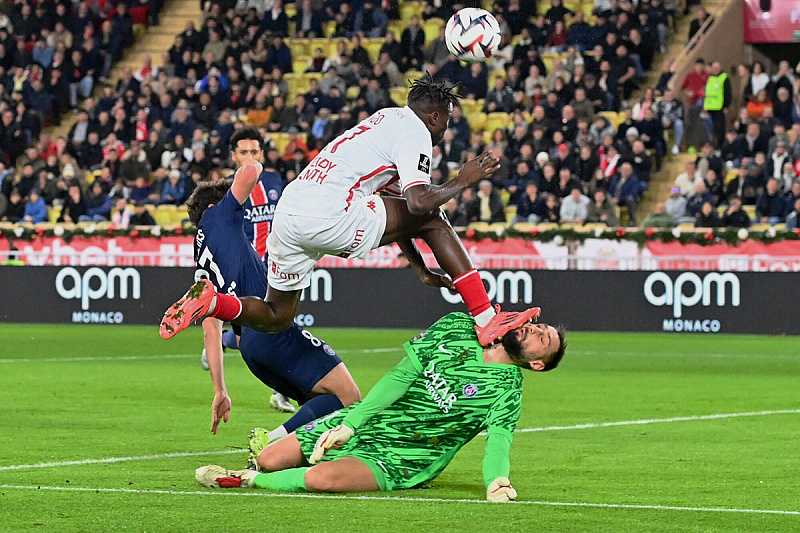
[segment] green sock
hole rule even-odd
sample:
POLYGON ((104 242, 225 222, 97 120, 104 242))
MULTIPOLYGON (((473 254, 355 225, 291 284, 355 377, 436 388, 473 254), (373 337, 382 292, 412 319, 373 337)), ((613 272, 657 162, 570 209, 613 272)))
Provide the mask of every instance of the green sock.
POLYGON ((255 486, 261 488, 283 491, 295 492, 304 491, 306 488, 304 480, 305 472, 311 467, 304 467, 302 468, 294 468, 268 473, 263 473, 256 476, 253 480, 255 486))

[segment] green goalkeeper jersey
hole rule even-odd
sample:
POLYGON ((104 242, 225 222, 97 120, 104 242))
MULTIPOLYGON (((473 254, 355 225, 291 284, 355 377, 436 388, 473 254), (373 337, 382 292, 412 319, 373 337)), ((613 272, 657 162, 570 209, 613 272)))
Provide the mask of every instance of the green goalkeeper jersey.
MULTIPOLYGON (((487 483, 499 475, 508 476, 507 453, 521 410, 522 376, 519 366, 497 363, 486 364, 483 360, 482 348, 477 339, 472 318, 462 313, 452 313, 439 320, 426 331, 404 345, 407 357, 373 389, 364 401, 346 410, 345 424, 355 429, 360 441, 391 448, 402 456, 404 460, 417 465, 421 471, 420 480, 432 479, 447 465, 458 450, 480 432, 486 430, 499 443, 488 471, 484 460, 484 476, 487 483)), ((492 454, 492 449, 487 443, 487 460, 492 454)))

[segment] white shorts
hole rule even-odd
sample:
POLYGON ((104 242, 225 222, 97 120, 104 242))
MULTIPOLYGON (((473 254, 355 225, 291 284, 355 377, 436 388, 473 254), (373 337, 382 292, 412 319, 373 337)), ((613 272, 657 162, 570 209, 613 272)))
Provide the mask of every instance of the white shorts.
POLYGON ((316 262, 326 254, 349 258, 365 258, 370 250, 378 247, 385 231, 386 223, 386 212, 384 204, 379 196, 371 195, 353 201, 348 211, 336 218, 318 218, 280 213, 275 214, 267 241, 268 257, 268 282, 271 287, 284 291, 302 290, 311 284, 311 276, 316 262))

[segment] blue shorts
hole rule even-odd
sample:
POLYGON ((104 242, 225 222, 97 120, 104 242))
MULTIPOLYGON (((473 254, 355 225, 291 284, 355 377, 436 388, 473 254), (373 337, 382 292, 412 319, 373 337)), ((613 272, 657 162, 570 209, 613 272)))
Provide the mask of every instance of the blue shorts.
POLYGON ((328 345, 294 323, 288 330, 278 333, 262 333, 243 327, 239 344, 242 357, 253 374, 266 385, 302 404, 312 397, 310 393, 312 388, 326 375, 342 361, 328 345))

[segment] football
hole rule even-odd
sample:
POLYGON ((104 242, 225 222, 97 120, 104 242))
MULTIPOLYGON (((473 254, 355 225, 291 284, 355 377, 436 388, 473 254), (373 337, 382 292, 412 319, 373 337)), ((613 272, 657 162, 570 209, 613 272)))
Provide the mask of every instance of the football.
POLYGON ((490 57, 500 44, 501 36, 498 22, 493 15, 484 9, 474 8, 464 8, 453 15, 447 23, 445 30, 445 38, 447 46, 450 52, 461 60, 469 62, 483 61, 490 57))

